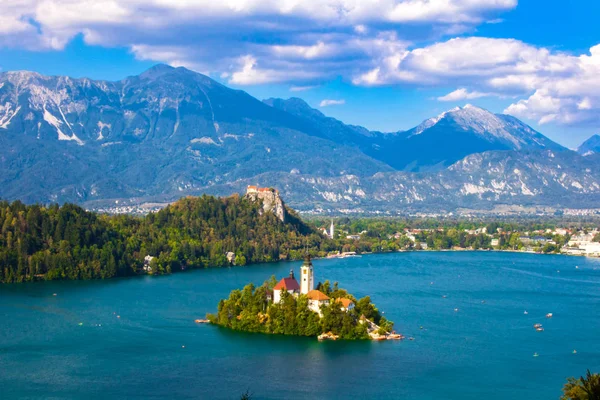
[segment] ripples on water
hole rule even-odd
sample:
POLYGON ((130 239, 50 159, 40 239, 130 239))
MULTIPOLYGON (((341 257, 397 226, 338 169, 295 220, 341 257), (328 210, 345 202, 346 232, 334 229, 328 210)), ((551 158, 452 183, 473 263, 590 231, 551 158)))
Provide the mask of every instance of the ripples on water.
POLYGON ((314 261, 317 280, 331 279, 358 296, 370 295, 386 316, 396 322, 396 329, 415 341, 375 343, 367 342, 320 343, 312 339, 248 334, 194 324, 193 320, 215 310, 218 300, 249 281, 259 284, 271 275, 286 276, 290 267, 299 268, 300 263, 284 263, 236 268, 195 271, 165 277, 125 279, 96 282, 63 282, 0 286, 0 398, 79 398, 86 399, 125 398, 212 398, 235 399, 249 388, 255 399, 305 398, 516 399, 556 399, 567 376, 582 374, 586 368, 600 370, 600 306, 600 260, 510 253, 470 252, 419 252, 314 261), (535 332, 534 323, 543 323, 545 332, 535 332), (555 315, 550 320, 544 317, 549 311, 555 315))

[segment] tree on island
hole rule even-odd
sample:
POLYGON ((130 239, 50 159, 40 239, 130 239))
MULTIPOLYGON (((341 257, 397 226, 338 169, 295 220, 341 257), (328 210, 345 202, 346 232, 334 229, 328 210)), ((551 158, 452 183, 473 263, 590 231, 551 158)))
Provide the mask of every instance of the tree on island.
POLYGON ((569 377, 563 388, 563 395, 560 400, 600 400, 600 374, 592 373, 588 369, 586 375, 579 378, 569 377))

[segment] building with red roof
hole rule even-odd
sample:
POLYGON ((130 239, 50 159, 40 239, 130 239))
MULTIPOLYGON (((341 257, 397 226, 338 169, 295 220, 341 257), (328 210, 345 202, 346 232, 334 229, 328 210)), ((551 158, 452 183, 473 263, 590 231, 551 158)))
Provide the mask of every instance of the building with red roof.
POLYGON ((309 309, 320 314, 318 315, 322 317, 321 306, 329 305, 330 299, 327 295, 322 292, 318 290, 310 290, 306 295, 308 298, 308 303, 309 309))
POLYGON ((286 278, 281 279, 275 286, 273 290, 273 302, 278 304, 281 300, 281 295, 283 291, 286 291, 292 295, 297 296, 300 292, 300 287, 296 279, 295 279, 293 270, 290 270, 290 276, 286 278))
POLYGON ((345 298, 340 298, 336 301, 339 302, 341 306, 341 310, 344 311, 348 311, 354 308, 354 303, 351 299, 345 298))

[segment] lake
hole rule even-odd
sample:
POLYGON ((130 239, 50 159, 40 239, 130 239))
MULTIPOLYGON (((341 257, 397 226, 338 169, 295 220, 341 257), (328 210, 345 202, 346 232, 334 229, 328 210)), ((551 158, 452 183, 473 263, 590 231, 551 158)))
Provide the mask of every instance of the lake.
POLYGON ((587 368, 600 372, 600 260, 574 257, 488 252, 414 252, 314 261, 316 281, 330 279, 359 297, 369 295, 386 317, 396 322, 395 329, 415 341, 361 342, 319 342, 315 339, 239 333, 208 325, 196 325, 193 320, 215 311, 219 300, 249 282, 259 284, 274 274, 281 279, 293 267, 297 275, 301 262, 193 271, 160 277, 144 277, 88 282, 44 282, 0 286, 0 398, 54 398, 85 399, 128 398, 237 399, 248 389, 254 399, 525 399, 558 399, 566 377, 585 373, 587 368), (543 323, 545 331, 536 333, 533 324, 543 323))

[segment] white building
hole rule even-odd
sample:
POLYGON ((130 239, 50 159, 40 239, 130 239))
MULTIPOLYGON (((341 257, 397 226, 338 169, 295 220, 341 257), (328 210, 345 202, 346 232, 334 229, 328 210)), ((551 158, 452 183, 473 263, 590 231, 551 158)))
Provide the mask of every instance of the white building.
POLYGON ((290 270, 290 276, 286 278, 281 279, 273 289, 273 302, 277 304, 281 301, 281 296, 283 291, 286 291, 293 296, 297 296, 300 292, 300 287, 294 276, 293 270, 290 270))
POLYGON ((340 298, 336 300, 340 303, 340 307, 342 311, 348 311, 352 310, 355 306, 353 301, 351 299, 345 298, 340 298))
POLYGON ((307 293, 308 301, 308 305, 309 309, 319 314, 320 317, 322 317, 321 306, 329 305, 330 299, 327 295, 318 290, 312 290, 307 293))
POLYGON ((586 255, 595 256, 596 256, 600 255, 600 243, 596 242, 588 242, 590 243, 583 244, 578 247, 583 250, 586 255))

